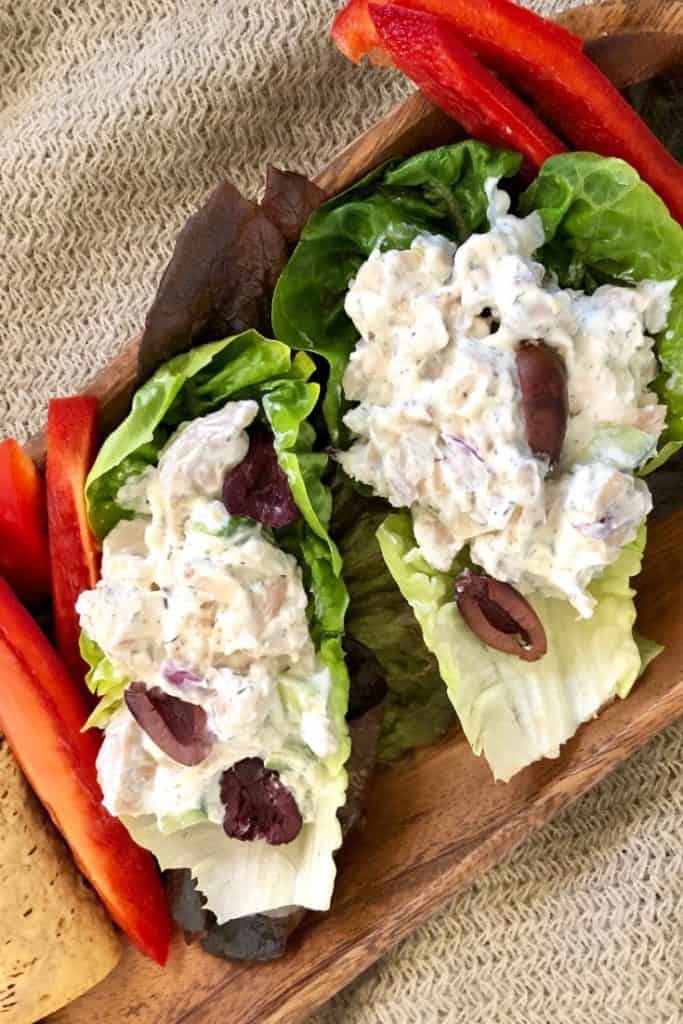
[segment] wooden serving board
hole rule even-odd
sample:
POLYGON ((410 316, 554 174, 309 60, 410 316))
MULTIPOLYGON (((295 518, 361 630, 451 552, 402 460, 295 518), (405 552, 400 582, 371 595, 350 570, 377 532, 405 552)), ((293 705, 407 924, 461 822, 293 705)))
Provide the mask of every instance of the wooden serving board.
MULTIPOLYGON (((566 745, 559 760, 537 763, 505 785, 493 783, 487 764, 473 755, 461 733, 376 773, 365 830, 352 836, 339 857, 339 876, 332 912, 310 917, 283 960, 261 965, 228 964, 214 959, 176 937, 167 969, 161 970, 128 946, 120 966, 101 985, 50 1019, 55 1024, 116 1024, 125 1019, 142 1024, 272 1024, 299 1021, 354 978, 450 898, 502 858, 514 846, 581 795, 683 711, 683 512, 652 524, 638 598, 641 631, 667 646, 626 702, 616 701, 566 745)), ((621 86, 683 64, 683 1, 616 2, 572 11, 563 20, 589 40, 592 54, 621 86)), ((459 137, 459 129, 420 97, 414 95, 348 148, 317 179, 328 192, 336 192, 389 156, 404 155, 459 137)), ((137 381, 136 338, 95 379, 89 390, 101 399, 103 427, 110 430, 123 416, 137 381)), ((44 439, 38 435, 28 447, 37 462, 44 460, 44 439)))

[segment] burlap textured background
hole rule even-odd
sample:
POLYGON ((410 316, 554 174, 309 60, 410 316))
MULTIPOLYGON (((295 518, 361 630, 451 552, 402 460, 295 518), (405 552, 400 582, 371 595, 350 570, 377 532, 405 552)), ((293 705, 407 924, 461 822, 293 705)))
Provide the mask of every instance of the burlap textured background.
MULTIPOLYGON (((338 0, 47 0, 0 0, 0 433, 24 438, 43 419, 46 397, 76 390, 139 326, 179 227, 206 191, 224 175, 252 193, 258 190, 266 161, 312 172, 406 92, 406 86, 394 73, 352 69, 335 53, 325 34, 338 0)), ((682 958, 683 860, 683 726, 673 727, 407 941, 315 1017, 315 1024, 398 1024, 433 1021, 501 1024, 674 1024, 683 1018, 682 958)), ((538 5, 548 12, 562 5, 551 0, 538 5)))

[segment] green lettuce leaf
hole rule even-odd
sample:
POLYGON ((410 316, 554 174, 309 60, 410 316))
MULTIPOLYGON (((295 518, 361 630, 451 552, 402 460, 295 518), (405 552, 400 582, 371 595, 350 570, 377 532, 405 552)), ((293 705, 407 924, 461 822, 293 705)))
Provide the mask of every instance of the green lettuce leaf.
POLYGON ((387 515, 390 506, 379 499, 367 501, 358 496, 347 481, 336 489, 333 529, 344 562, 344 579, 349 592, 350 602, 346 622, 347 633, 373 651, 383 671, 387 687, 384 714, 378 749, 378 759, 391 762, 412 749, 433 744, 455 724, 455 717, 434 656, 425 646, 420 627, 410 606, 404 599, 385 563, 375 533, 387 515))
POLYGON ((639 651, 641 662, 641 667, 640 674, 642 674, 649 665, 663 652, 665 648, 657 642, 642 635, 638 630, 634 629, 633 636, 639 651))
POLYGON ((383 250, 408 248, 416 236, 425 231, 463 240, 486 221, 487 201, 484 185, 487 178, 512 176, 519 168, 522 159, 516 154, 470 140, 422 153, 404 161, 392 160, 325 204, 310 217, 293 254, 278 281, 273 300, 272 319, 275 336, 294 348, 312 351, 324 357, 329 365, 329 378, 324 401, 325 417, 333 443, 339 443, 343 405, 341 381, 346 364, 359 335, 343 309, 350 280, 378 244, 383 250))
POLYGON ((664 465, 675 455, 680 451, 683 446, 683 440, 670 440, 660 445, 657 453, 642 466, 638 471, 637 475, 641 477, 648 476, 664 465))
POLYGON ((157 826, 161 834, 168 835, 191 827, 197 824, 203 823, 208 820, 206 813, 201 809, 194 809, 183 813, 179 815, 164 815, 157 819, 157 826))
POLYGON ((466 626, 453 599, 454 579, 462 567, 457 561, 448 574, 434 570, 423 560, 415 543, 409 512, 390 514, 378 531, 378 541, 387 565, 420 624, 427 647, 435 654, 451 701, 475 754, 485 754, 496 779, 507 780, 523 767, 541 758, 557 756, 561 745, 573 735, 580 724, 595 716, 614 696, 625 697, 642 671, 643 659, 632 633, 636 615, 630 579, 639 572, 645 541, 645 527, 640 530, 637 539, 623 549, 618 559, 589 588, 598 602, 591 619, 579 619, 569 602, 533 595, 530 600, 545 627, 549 652, 537 662, 529 663, 501 653, 485 645, 466 626))
MULTIPOLYGON (((589 153, 566 153, 549 159, 520 200, 520 211, 525 214, 535 210, 542 217, 547 241, 541 253, 542 262, 557 273, 562 285, 590 289, 596 282, 608 280, 631 283, 648 279, 677 282, 672 298, 672 307, 667 327, 656 340, 656 349, 661 367, 658 390, 669 411, 667 431, 662 441, 662 452, 668 457, 675 449, 666 446, 668 442, 683 441, 683 227, 673 220, 663 202, 629 165, 618 159, 608 159, 589 153)), ((657 465, 665 461, 660 453, 657 465)))
POLYGON ((103 729, 111 716, 122 704, 124 691, 130 680, 118 674, 97 643, 90 638, 82 631, 80 637, 80 652, 84 661, 90 666, 85 678, 89 691, 101 698, 83 727, 83 731, 95 727, 103 729))

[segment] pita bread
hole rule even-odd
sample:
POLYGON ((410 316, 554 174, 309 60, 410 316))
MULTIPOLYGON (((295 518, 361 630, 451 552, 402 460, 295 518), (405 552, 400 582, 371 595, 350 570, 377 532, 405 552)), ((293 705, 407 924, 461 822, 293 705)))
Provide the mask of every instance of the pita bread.
POLYGON ((0 733, 0 1024, 32 1024, 67 1004, 94 986, 110 972, 120 958, 121 943, 101 903, 77 869, 70 853, 30 789, 0 733))

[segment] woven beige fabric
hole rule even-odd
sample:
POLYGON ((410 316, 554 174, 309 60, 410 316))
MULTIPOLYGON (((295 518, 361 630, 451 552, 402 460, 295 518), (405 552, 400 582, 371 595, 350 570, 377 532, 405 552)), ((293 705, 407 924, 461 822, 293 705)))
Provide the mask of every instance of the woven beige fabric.
MULTIPOLYGON (((23 437, 43 419, 46 397, 76 390, 139 326, 178 229, 205 192, 224 175, 251 192, 257 191, 267 160, 312 173, 407 90, 394 73, 348 67, 327 41, 326 29, 338 0, 73 0, 0 0, 0 433, 23 437)), ((315 1017, 315 1024, 402 1024, 431 1021, 503 1024, 674 1024, 683 1019, 681 985, 683 885, 683 727, 675 726, 418 932, 315 1017)), ((539 4, 549 12, 558 3, 539 4)))

